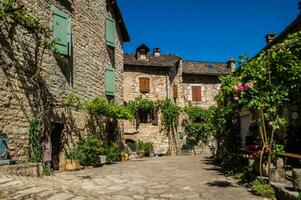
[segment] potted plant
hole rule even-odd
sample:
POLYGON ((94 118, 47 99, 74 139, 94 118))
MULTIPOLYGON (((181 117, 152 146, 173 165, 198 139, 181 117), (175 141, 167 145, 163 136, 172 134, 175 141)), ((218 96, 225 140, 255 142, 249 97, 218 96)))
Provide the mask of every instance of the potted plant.
POLYGON ((140 156, 140 158, 143 157, 144 157, 144 152, 145 154, 144 149, 144 142, 140 140, 139 140, 135 142, 136 150, 139 158, 140 156))
POLYGON ((122 151, 121 152, 120 156, 121 154, 121 160, 122 162, 125 161, 129 160, 130 151, 128 147, 127 147, 122 151))
POLYGON ((80 169, 80 163, 79 156, 80 158, 79 154, 76 149, 71 150, 70 152, 66 153, 66 157, 67 159, 65 163, 65 169, 68 170, 76 170, 80 169))

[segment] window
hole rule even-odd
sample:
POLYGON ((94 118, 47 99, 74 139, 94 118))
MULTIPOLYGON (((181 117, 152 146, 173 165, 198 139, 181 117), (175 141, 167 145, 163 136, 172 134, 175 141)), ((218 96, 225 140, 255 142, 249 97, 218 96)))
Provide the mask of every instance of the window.
POLYGON ((192 86, 192 101, 201 101, 201 86, 192 86))
POLYGON ((138 119, 137 119, 139 123, 151 123, 153 125, 157 126, 158 124, 158 109, 155 109, 151 111, 139 110, 138 109, 137 115, 138 119))
POLYGON ((115 47, 115 21, 114 19, 106 18, 105 26, 106 30, 106 41, 107 45, 112 46, 110 47, 115 47))
POLYGON ((71 17, 67 14, 65 12, 61 11, 54 7, 52 7, 52 23, 53 39, 55 40, 56 44, 56 48, 57 50, 60 54, 70 56, 71 54, 71 17))
POLYGON ((107 67, 105 70, 105 94, 109 96, 115 96, 115 69, 110 67, 107 67))
POLYGON ((139 78, 139 91, 142 93, 149 93, 150 91, 150 79, 148 78, 139 78))
POLYGON ((173 86, 173 96, 174 98, 178 98, 178 87, 175 83, 173 86))

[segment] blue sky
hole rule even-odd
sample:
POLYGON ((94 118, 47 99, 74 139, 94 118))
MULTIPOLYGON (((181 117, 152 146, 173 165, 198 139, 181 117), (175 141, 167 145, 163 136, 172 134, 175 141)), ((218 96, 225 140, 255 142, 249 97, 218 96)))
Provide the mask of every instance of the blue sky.
POLYGON ((291 22, 296 18, 299 13, 297 4, 299 0, 118 0, 120 8, 131 38, 130 42, 124 44, 124 50, 129 53, 133 53, 138 45, 143 43, 147 44, 150 48, 159 47, 162 53, 171 53, 179 55, 184 59, 188 60, 209 61, 219 61, 223 62, 232 56, 235 58, 247 52, 249 56, 253 56, 265 46, 265 38, 266 33, 279 33, 291 22))

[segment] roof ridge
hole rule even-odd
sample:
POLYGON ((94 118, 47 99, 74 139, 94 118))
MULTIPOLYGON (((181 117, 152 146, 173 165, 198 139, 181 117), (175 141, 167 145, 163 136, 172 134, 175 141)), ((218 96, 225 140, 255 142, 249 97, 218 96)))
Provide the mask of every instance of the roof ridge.
POLYGON ((199 61, 187 60, 183 60, 183 62, 188 62, 201 63, 213 63, 222 64, 226 64, 226 62, 212 61, 199 61))
MULTIPOLYGON (((173 56, 181 58, 179 55, 175 54, 162 54, 161 52, 160 56, 157 57, 164 56, 173 56)), ((124 55, 128 55, 135 56, 135 53, 124 53, 124 55)), ((156 56, 150 55, 151 57, 155 57, 156 56)))

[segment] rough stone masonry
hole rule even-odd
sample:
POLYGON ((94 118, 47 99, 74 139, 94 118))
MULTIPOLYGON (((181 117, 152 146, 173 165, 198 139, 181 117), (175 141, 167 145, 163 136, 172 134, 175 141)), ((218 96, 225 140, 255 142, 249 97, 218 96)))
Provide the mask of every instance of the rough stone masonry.
POLYGON ((88 1, 84 0, 71 1, 43 0, 20 0, 32 14, 40 18, 43 24, 52 26, 53 20, 52 8, 55 8, 66 15, 70 16, 71 22, 71 56, 65 56, 46 50, 42 56, 37 54, 36 50, 39 44, 37 38, 27 30, 15 24, 0 24, 0 131, 8 135, 8 142, 9 155, 12 159, 27 160, 29 153, 29 143, 28 134, 30 121, 34 118, 42 119, 44 127, 48 127, 52 131, 61 131, 61 142, 74 142, 79 135, 91 132, 97 132, 99 128, 94 122, 89 119, 85 112, 64 106, 64 99, 71 93, 83 99, 91 99, 100 96, 105 98, 105 68, 109 66, 115 68, 116 93, 112 98, 119 104, 123 103, 123 86, 122 82, 123 62, 123 42, 130 40, 118 7, 115 1, 99 0, 88 1), (105 23, 107 18, 114 19, 116 24, 115 41, 115 47, 111 47, 106 44, 105 23), (31 72, 36 68, 35 73, 31 72))

